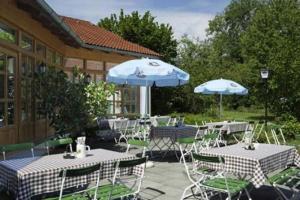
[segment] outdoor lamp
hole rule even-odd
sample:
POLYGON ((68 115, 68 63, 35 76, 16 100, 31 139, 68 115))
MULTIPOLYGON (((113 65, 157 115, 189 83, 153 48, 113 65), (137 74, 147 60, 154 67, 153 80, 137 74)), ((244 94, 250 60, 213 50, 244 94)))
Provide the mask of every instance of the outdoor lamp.
POLYGON ((261 69, 260 74, 261 72, 261 78, 264 79, 268 79, 269 75, 269 71, 267 67, 266 69, 261 69))
POLYGON ((41 62, 38 66, 38 69, 40 73, 45 73, 46 71, 46 64, 42 62, 42 64, 41 62))
POLYGON ((260 73, 261 75, 261 77, 264 81, 265 79, 265 127, 267 127, 268 111, 268 83, 269 73, 269 69, 267 68, 263 69, 261 69, 260 73))

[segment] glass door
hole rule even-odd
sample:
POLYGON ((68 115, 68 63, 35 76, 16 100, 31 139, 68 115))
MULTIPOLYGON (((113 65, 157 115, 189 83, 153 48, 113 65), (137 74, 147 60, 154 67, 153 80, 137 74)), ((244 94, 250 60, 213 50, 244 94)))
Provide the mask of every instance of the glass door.
POLYGON ((16 116, 16 61, 17 55, 14 53, 1 48, 0 49, 0 143, 13 143, 17 140, 17 136, 16 121, 17 123, 16 116))

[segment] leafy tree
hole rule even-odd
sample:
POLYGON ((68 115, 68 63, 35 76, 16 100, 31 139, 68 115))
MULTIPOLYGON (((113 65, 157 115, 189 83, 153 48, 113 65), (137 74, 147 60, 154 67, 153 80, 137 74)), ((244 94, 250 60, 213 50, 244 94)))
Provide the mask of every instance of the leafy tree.
POLYGON ((157 52, 161 55, 162 59, 168 62, 170 62, 175 58, 177 54, 176 50, 177 46, 177 42, 174 38, 172 27, 168 24, 160 24, 155 21, 155 17, 148 11, 142 15, 139 14, 137 10, 128 15, 124 13, 123 9, 121 9, 120 14, 111 14, 111 16, 100 20, 98 23, 99 26, 111 31, 119 35, 127 40, 141 45, 157 52))
POLYGON ((70 131, 74 133, 79 133, 85 129, 97 117, 105 115, 108 107, 108 97, 112 95, 114 91, 114 87, 103 82, 95 83, 94 82, 88 83, 84 74, 79 72, 76 66, 73 71, 73 81, 69 81, 66 74, 63 71, 55 69, 54 67, 50 67, 45 73, 35 74, 34 82, 36 90, 34 91, 37 98, 42 100, 44 111, 47 117, 50 121, 50 125, 55 129, 57 133, 66 131, 70 131))
POLYGON ((295 0, 272 0, 265 5, 257 9, 256 14, 253 18, 251 24, 241 39, 241 43, 243 47, 243 56, 248 66, 251 65, 252 71, 259 71, 260 68, 267 67, 271 70, 270 84, 269 85, 270 91, 268 97, 271 102, 272 109, 279 114, 283 112, 291 112, 300 119, 300 84, 299 80, 300 76, 299 72, 300 68, 300 13, 299 3, 295 0))

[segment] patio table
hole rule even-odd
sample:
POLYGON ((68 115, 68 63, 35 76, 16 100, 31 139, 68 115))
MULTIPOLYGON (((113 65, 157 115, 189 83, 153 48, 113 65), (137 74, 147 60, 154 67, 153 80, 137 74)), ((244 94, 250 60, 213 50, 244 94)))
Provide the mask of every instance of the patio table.
MULTIPOLYGON (((251 176, 251 181, 256 188, 258 188, 266 182, 266 178, 268 174, 280 169, 283 169, 287 167, 287 165, 294 164, 300 168, 300 158, 295 147, 291 146, 268 144, 255 144, 255 150, 246 150, 243 143, 236 144, 219 148, 215 148, 207 150, 203 150, 199 153, 202 155, 213 156, 219 156, 224 157, 225 161, 225 171, 238 175, 240 177, 244 177, 251 176)), ((204 163, 199 163, 200 165, 211 168, 211 169, 220 170, 220 164, 204 163)))
MULTIPOLYGON (((71 169, 86 167, 100 163, 102 164, 101 169, 101 179, 113 178, 113 175, 115 170, 114 163, 119 160, 126 160, 136 158, 133 155, 122 153, 101 149, 94 149, 96 150, 91 150, 85 158, 68 159, 64 159, 62 154, 58 154, 40 157, 16 159, 3 161, 0 162, 0 183, 9 189, 13 194, 15 199, 24 200, 36 195, 51 192, 59 191, 62 179, 58 176, 60 171, 67 168, 73 168, 71 169)), ((66 179, 65 187, 73 187, 82 184, 86 184, 88 180, 96 181, 97 176, 97 172, 96 172, 86 176, 77 177, 66 179)), ((141 172, 141 166, 136 166, 138 167, 122 169, 120 173, 123 175, 138 174, 141 172)))
POLYGON ((174 151, 177 158, 178 160, 177 150, 178 148, 176 144, 176 139, 179 138, 191 137, 195 137, 196 133, 197 133, 197 129, 196 127, 186 126, 179 127, 171 126, 164 126, 160 127, 151 127, 150 133, 149 137, 151 142, 153 145, 151 149, 151 151, 156 147, 158 148, 161 153, 163 150, 167 150, 166 151, 163 157, 168 153, 172 151, 174 151))
POLYGON ((229 122, 226 121, 222 122, 216 122, 208 123, 204 124, 209 127, 208 128, 212 129, 215 126, 220 125, 224 126, 222 128, 222 130, 226 130, 227 135, 228 134, 240 132, 245 132, 248 126, 248 122, 229 122))

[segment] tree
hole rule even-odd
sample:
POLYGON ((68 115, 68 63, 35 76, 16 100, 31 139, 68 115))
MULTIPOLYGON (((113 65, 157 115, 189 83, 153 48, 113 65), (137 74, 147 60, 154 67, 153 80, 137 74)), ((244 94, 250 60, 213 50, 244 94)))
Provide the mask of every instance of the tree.
POLYGON ((141 45, 159 53, 161 55, 162 59, 168 62, 172 62, 177 54, 176 50, 177 46, 177 42, 174 36, 172 28, 169 24, 159 23, 155 21, 155 17, 151 15, 149 11, 145 12, 144 15, 140 15, 137 10, 128 15, 123 13, 125 12, 121 8, 120 15, 113 14, 109 17, 102 19, 98 22, 98 26, 102 27, 117 34, 123 38, 127 40, 141 45))
POLYGON ((290 112, 299 118, 300 118, 300 76, 299 72, 300 68, 300 10, 298 0, 272 0, 265 5, 259 8, 252 20, 252 22, 245 33, 241 38, 241 43, 243 47, 243 56, 248 66, 251 66, 252 70, 258 72, 260 68, 268 67, 271 71, 270 83, 269 85, 270 91, 268 97, 271 102, 271 107, 276 113, 281 114, 284 112, 290 112))
POLYGON ((95 117, 100 117, 106 114, 108 106, 108 97, 114 93, 114 88, 113 86, 103 82, 94 83, 94 82, 89 83, 86 79, 86 76, 75 67, 73 71, 73 81, 69 81, 66 74, 63 71, 50 67, 45 73, 35 74, 34 82, 35 86, 35 94, 36 98, 42 100, 43 110, 44 113, 50 121, 50 125, 55 129, 57 133, 68 131, 76 134, 79 133, 89 126, 95 119, 95 117))

